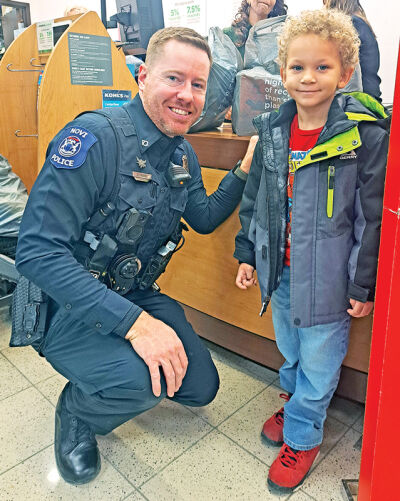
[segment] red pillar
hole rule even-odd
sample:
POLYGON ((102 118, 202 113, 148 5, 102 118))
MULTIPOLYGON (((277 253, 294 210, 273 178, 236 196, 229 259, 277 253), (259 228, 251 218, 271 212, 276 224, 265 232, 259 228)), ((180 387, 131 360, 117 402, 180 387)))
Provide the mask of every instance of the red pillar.
POLYGON ((378 270, 376 297, 368 383, 359 487, 358 501, 367 501, 400 500, 399 482, 400 474, 400 460, 398 442, 400 423, 400 399, 398 395, 400 379, 400 56, 399 54, 395 91, 385 191, 381 241, 378 270))

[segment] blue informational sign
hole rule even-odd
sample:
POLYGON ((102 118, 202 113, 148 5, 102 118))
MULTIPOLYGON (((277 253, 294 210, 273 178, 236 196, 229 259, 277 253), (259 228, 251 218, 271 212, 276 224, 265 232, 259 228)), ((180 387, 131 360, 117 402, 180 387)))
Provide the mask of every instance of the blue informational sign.
POLYGON ((114 107, 118 107, 131 100, 131 91, 126 90, 102 89, 102 108, 114 107))

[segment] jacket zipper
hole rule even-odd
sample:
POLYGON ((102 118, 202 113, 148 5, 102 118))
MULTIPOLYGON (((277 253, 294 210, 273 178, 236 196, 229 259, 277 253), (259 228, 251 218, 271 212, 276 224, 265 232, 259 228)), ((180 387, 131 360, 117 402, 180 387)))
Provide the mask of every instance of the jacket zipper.
POLYGON ((270 296, 266 296, 262 303, 262 306, 259 315, 260 317, 265 313, 270 302, 270 296))
POLYGON ((333 213, 334 191, 335 177, 335 167, 331 165, 328 169, 328 180, 327 201, 327 217, 332 219, 333 213))

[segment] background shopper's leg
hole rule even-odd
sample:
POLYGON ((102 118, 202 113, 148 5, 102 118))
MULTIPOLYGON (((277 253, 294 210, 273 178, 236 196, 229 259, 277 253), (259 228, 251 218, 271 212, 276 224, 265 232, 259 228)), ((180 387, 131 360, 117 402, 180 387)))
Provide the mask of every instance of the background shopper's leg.
POLYGON ((295 449, 306 450, 314 448, 322 442, 323 434, 323 427, 326 416, 326 411, 339 380, 341 365, 347 351, 350 317, 348 316, 341 321, 303 329, 299 328, 300 349, 295 392, 284 408, 284 439, 287 444, 295 449))
POLYGON ((281 387, 289 393, 294 393, 296 387, 297 369, 299 358, 299 342, 298 329, 291 326, 290 317, 290 267, 284 266, 283 272, 280 284, 278 288, 272 295, 271 301, 272 311, 272 317, 277 345, 279 350, 286 360, 279 371, 281 387))

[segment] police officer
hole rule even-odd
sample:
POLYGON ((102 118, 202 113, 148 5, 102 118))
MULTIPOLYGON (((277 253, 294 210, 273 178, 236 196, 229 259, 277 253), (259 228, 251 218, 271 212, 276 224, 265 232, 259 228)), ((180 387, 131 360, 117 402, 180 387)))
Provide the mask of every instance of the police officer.
POLYGON ((180 243, 182 228, 179 223, 182 216, 196 232, 209 233, 228 217, 240 200, 252 155, 250 150, 241 164, 223 178, 218 189, 210 196, 206 195, 197 158, 190 145, 182 136, 198 118, 203 108, 211 59, 210 50, 205 40, 193 30, 185 28, 167 28, 155 33, 148 46, 146 63, 139 70, 139 93, 130 103, 111 112, 108 117, 93 113, 83 114, 65 127, 50 143, 46 161, 31 192, 20 230, 16 263, 18 271, 48 294, 48 316, 45 336, 33 344, 34 348, 48 360, 54 368, 69 380, 57 401, 55 425, 55 457, 60 474, 68 483, 81 484, 92 480, 100 471, 100 459, 95 434, 106 434, 129 419, 155 406, 165 397, 189 406, 203 406, 214 400, 219 384, 218 374, 208 352, 186 319, 182 309, 175 301, 159 292, 153 283, 180 243))

